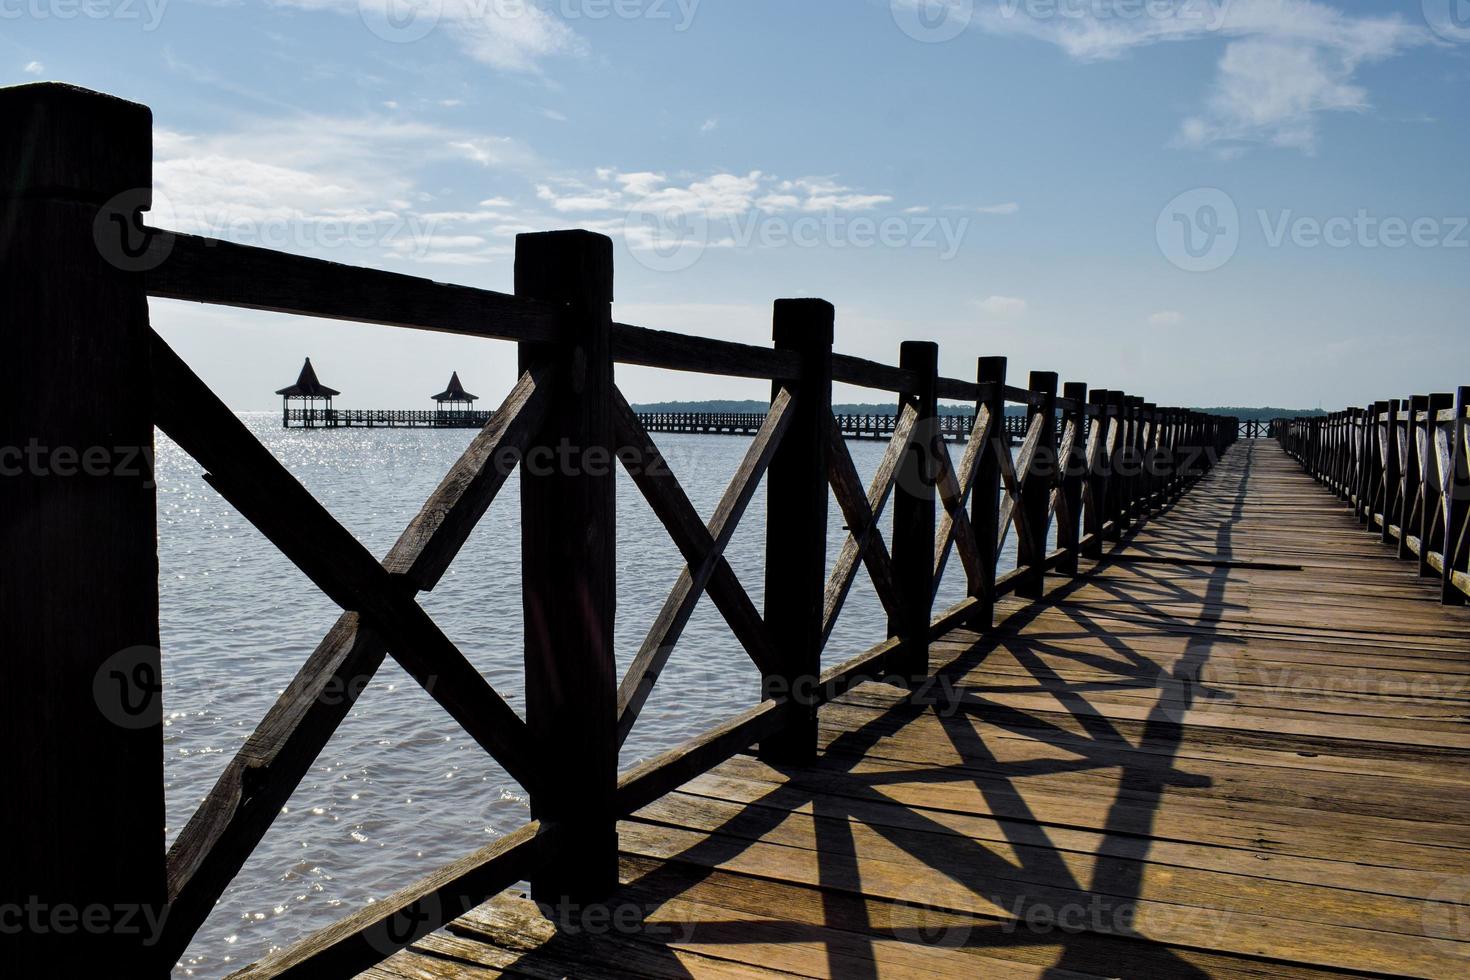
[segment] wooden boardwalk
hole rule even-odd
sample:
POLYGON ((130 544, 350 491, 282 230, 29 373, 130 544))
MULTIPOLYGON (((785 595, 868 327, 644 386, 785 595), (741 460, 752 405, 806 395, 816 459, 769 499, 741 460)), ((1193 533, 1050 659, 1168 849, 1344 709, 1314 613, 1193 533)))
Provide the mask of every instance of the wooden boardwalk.
POLYGON ((821 709, 822 755, 814 767, 780 772, 742 754, 620 824, 622 889, 581 927, 558 933, 521 891, 507 892, 364 973, 367 978, 625 976, 1270 977, 1360 973, 1449 978, 1470 972, 1470 611, 1440 606, 1438 585, 1420 580, 1272 442, 1240 442, 1199 486, 1086 576, 1059 582, 1043 603, 1003 599, 990 635, 955 630, 933 647, 938 682, 925 697, 866 683, 821 709))

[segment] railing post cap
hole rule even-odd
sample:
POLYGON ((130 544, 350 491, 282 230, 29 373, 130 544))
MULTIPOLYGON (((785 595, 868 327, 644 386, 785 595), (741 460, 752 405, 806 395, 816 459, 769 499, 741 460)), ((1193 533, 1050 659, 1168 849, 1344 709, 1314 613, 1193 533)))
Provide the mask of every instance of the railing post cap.
POLYGON ((0 198, 62 198, 101 204, 125 192, 132 192, 128 206, 145 210, 151 205, 152 169, 152 112, 146 106, 75 86, 54 82, 41 82, 0 88, 0 125, 9 136, 0 147, 0 172, 6 175, 0 198))
POLYGON ((835 337, 835 308, 830 302, 817 298, 785 298, 774 301, 773 320, 773 340, 778 347, 784 349, 823 349, 832 347, 835 337))
POLYGON ((599 302, 613 302, 613 242, 608 236, 580 229, 522 233, 516 235, 514 268, 515 290, 518 295, 554 302, 568 300, 566 289, 574 289, 578 298, 599 302))
POLYGON ((900 342, 900 365, 912 370, 921 370, 928 371, 937 370, 938 360, 938 343, 931 341, 910 340, 900 342))

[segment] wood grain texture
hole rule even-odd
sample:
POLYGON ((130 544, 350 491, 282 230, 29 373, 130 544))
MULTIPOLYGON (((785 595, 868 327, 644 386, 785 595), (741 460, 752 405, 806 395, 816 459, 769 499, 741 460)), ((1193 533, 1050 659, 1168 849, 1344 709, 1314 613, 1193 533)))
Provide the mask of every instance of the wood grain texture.
MULTIPOLYGON (((1347 973, 1435 978, 1461 974, 1470 946, 1459 929, 1470 862, 1470 611, 1439 606, 1437 588, 1362 531, 1351 509, 1320 489, 1274 443, 1244 442, 1169 509, 1142 518, 1125 545, 1036 601, 1001 599, 992 633, 956 629, 932 643, 933 692, 882 683, 882 650, 870 651, 871 681, 851 683, 819 712, 819 756, 806 766, 772 766, 740 753, 676 787, 666 778, 623 801, 642 806, 620 826, 622 885, 609 907, 635 910, 624 929, 559 934, 514 892, 502 895, 380 965, 373 977, 599 975, 611 955, 629 976, 760 975, 773 969, 800 976, 1323 977, 1347 973)), ((739 741, 763 715, 758 710, 721 735, 739 741)))

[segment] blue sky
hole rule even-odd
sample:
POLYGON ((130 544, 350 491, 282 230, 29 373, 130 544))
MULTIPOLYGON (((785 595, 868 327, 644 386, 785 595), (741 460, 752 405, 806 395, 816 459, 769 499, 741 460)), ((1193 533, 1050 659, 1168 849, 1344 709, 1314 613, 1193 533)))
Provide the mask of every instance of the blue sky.
MULTIPOLYGON (((979 354, 1009 354, 1014 374, 1037 369, 1171 403, 1336 406, 1470 382, 1464 327, 1470 303, 1470 126, 1470 0, 1379 2, 1260 0, 243 0, 0 0, 0 68, 9 83, 57 78, 143 102, 154 110, 158 225, 484 287, 509 290, 514 232, 588 226, 617 239, 619 318, 643 324, 765 344, 772 298, 819 294, 837 305, 839 349, 892 362, 903 338, 938 340, 945 373, 970 377, 979 354)), ((513 380, 514 350, 503 344, 159 302, 152 313, 160 330, 236 409, 271 408, 307 353, 349 406, 421 407, 456 368, 469 388, 494 402, 513 380)), ((762 385, 626 368, 619 377, 631 400, 764 396, 762 385)))

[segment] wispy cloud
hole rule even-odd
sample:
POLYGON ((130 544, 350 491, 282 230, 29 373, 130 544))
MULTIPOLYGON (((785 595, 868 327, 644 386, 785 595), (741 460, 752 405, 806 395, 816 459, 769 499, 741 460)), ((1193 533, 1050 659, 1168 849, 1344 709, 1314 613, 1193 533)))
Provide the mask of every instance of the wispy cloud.
POLYGON ((1183 317, 1181 313, 1177 311, 1167 310, 1153 313, 1147 318, 1150 325, 1159 327, 1174 326, 1183 322, 1183 317))
POLYGON ((1357 16, 1317 0, 1181 0, 1140 5, 1116 0, 1074 6, 1047 5, 1045 16, 1018 0, 993 0, 977 12, 976 21, 988 32, 1032 37, 1057 45, 1081 62, 1115 59, 1133 50, 1159 43, 1226 39, 1216 78, 1203 108, 1183 121, 1176 142, 1183 147, 1224 149, 1227 154, 1250 144, 1276 145, 1311 152, 1316 146, 1318 114, 1331 111, 1361 111, 1371 105, 1367 91, 1354 80, 1360 67, 1393 57, 1432 38, 1426 29, 1396 14, 1357 16))
POLYGON ((274 0, 280 4, 310 10, 326 10, 361 19, 368 29, 387 42, 410 43, 441 30, 472 58, 497 69, 516 72, 537 72, 542 61, 553 56, 577 56, 587 53, 586 42, 555 15, 531 2, 498 3, 479 0, 328 0, 274 0))
POLYGON ((231 132, 188 134, 164 129, 155 132, 155 203, 151 221, 161 227, 298 252, 347 249, 366 252, 375 257, 447 261, 464 254, 485 254, 489 244, 486 229, 459 227, 467 223, 504 224, 510 200, 489 197, 471 212, 434 206, 434 197, 419 187, 415 176, 424 165, 457 161, 506 170, 519 184, 521 172, 531 169, 535 155, 514 140, 403 120, 396 116, 333 117, 312 115, 251 124, 231 132))
POLYGON ((1021 316, 1029 310, 1029 304, 1025 299, 998 295, 993 295, 976 302, 977 307, 983 312, 989 315, 1000 318, 1011 318, 1021 316))
POLYGON ((24 67, 23 71, 28 74, 39 75, 43 73, 45 69, 43 64, 39 61, 29 61, 24 67))
POLYGON ((865 211, 893 201, 890 195, 865 193, 847 186, 830 177, 783 179, 756 170, 745 174, 715 173, 700 177, 677 178, 654 172, 623 172, 604 167, 592 178, 563 178, 539 185, 537 196, 561 214, 648 211, 669 212, 674 211, 697 212, 713 218, 727 217, 757 209, 768 212, 788 212, 865 211))
POLYGON ((1001 204, 991 205, 978 207, 976 211, 981 214, 998 215, 1012 215, 1020 212, 1020 205, 1015 202, 1009 202, 1001 204))

